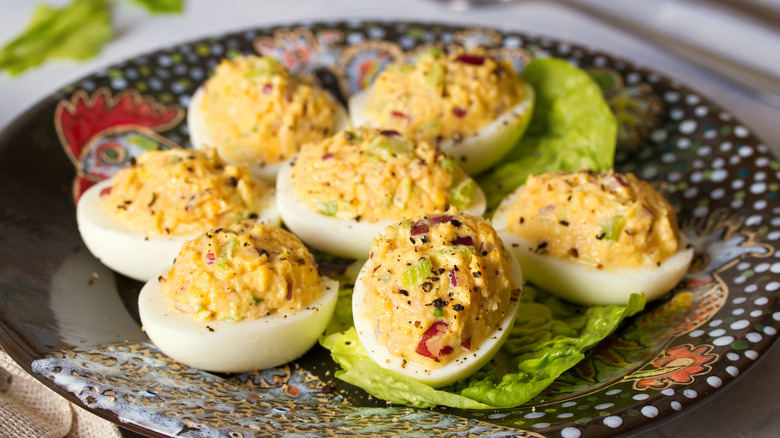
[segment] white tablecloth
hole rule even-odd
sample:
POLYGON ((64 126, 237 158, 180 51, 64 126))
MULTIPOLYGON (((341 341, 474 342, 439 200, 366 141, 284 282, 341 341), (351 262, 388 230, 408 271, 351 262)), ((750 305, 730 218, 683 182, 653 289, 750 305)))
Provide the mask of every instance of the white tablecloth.
MULTIPOLYGON (((170 44, 251 27, 294 22, 352 18, 416 20, 491 26, 567 40, 623 57, 677 79, 731 112, 776 152, 780 151, 780 109, 757 100, 752 96, 707 72, 621 31, 605 26, 589 17, 554 4, 531 0, 483 7, 476 10, 456 11, 438 2, 417 0, 368 1, 364 0, 287 0, 283 1, 255 0, 187 0, 185 14, 151 17, 127 1, 116 1, 119 5, 114 18, 117 29, 116 37, 97 58, 78 64, 65 61, 53 62, 14 79, 0 74, 0 128, 5 126, 26 109, 55 90, 93 71, 121 60, 170 44)), ((780 360, 780 349, 776 349, 731 387, 723 389, 708 403, 692 412, 672 417, 670 421, 643 435, 652 437, 747 436, 754 437, 775 436, 780 429, 780 399, 777 395, 780 360)), ((753 26, 741 26, 716 14, 710 23, 706 8, 692 14, 682 0, 661 0, 632 2, 605 0, 601 5, 621 7, 627 15, 653 23, 666 31, 736 52, 740 60, 757 64, 770 71, 780 72, 780 37, 753 26)), ((8 41, 25 26, 35 5, 33 1, 0 0, 0 42, 8 41)), ((63 0, 50 0, 52 4, 64 4, 63 0)), ((770 3, 777 0, 761 0, 770 3)))

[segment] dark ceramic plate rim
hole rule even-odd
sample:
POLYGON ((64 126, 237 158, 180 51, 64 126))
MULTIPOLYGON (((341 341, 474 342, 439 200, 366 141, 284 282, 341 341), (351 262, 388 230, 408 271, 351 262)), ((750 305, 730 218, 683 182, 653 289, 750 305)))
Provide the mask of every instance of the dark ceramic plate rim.
MULTIPOLYGON (((547 44, 562 44, 570 47, 571 51, 579 51, 593 57, 601 56, 610 59, 609 65, 616 64, 624 65, 647 76, 655 76, 658 81, 667 82, 669 87, 687 95, 697 95, 688 89, 661 75, 643 68, 635 67, 633 63, 597 51, 593 51, 576 44, 571 44, 547 37, 529 36, 518 31, 492 29, 482 26, 452 25, 441 23, 426 23, 412 22, 355 20, 346 22, 294 23, 251 28, 236 32, 232 32, 174 45, 167 48, 148 53, 132 58, 153 57, 167 53, 180 47, 208 41, 221 40, 241 35, 247 32, 270 33, 276 29, 290 29, 318 25, 328 28, 348 29, 356 23, 364 26, 377 25, 394 25, 401 24, 425 28, 435 26, 452 30, 479 29, 494 31, 503 36, 518 36, 524 40, 534 41, 543 46, 547 44)), ((64 397, 102 417, 128 428, 147 434, 159 435, 155 432, 130 424, 125 423, 113 412, 85 405, 82 400, 43 376, 32 372, 32 362, 40 357, 39 347, 24 341, 23 331, 15 330, 15 324, 4 303, 0 303, 0 344, 25 370, 64 397)), ((37 119, 46 114, 53 113, 53 109, 59 99, 71 93, 64 91, 97 74, 93 74, 78 80, 51 95, 26 111, 9 125, 0 135, 0 155, 4 158, 13 153, 11 140, 19 135, 20 131, 36 126, 37 119)), ((689 412, 692 407, 703 405, 702 399, 709 401, 713 396, 732 384, 755 364, 743 361, 738 368, 738 376, 727 381, 715 391, 686 405, 682 412, 689 412)), ((631 432, 650 427, 654 427, 679 415, 667 409, 655 417, 641 422, 631 432)), ((761 360, 777 340, 776 334, 768 336, 762 341, 751 345, 761 360)), ((703 98, 699 98, 701 103, 722 111, 715 105, 703 98)), ((754 144, 762 144, 749 132, 746 138, 754 144)), ((64 226, 76 230, 72 216, 64 226)), ((3 288, 4 294, 9 283, 3 280, 3 288)), ((777 312, 778 304, 776 299, 772 307, 777 312)), ((59 168, 58 163, 47 164, 59 168)), ((114 65, 120 65, 131 60, 127 60, 114 65)), ((775 160, 770 151, 766 153, 775 160)), ((732 121, 736 124, 742 124, 737 120, 732 121)), ((70 167, 66 172, 73 173, 70 167)), ((111 65, 101 71, 107 71, 111 65)), ((721 311, 728 310, 727 305, 721 311)), ((3 279, 8 272, 3 272, 3 279)), ((9 211, 4 211, 10 217, 9 211)))

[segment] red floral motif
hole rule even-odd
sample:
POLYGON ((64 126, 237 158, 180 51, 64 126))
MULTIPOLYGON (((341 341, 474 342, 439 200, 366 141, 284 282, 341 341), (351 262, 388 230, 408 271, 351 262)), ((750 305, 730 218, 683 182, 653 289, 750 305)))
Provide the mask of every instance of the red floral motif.
POLYGON ((712 368, 707 364, 717 360, 718 355, 710 353, 712 346, 704 345, 696 347, 686 344, 668 350, 650 364, 656 369, 640 371, 626 378, 629 379, 638 379, 634 386, 638 389, 664 389, 676 384, 691 384, 696 376, 709 373, 712 368))

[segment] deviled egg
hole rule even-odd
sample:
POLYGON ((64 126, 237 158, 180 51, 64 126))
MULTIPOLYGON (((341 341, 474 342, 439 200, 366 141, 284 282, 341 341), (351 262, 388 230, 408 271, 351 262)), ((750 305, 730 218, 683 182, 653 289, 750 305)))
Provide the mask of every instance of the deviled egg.
POLYGON ((445 386, 470 375, 492 358, 508 335, 516 317, 522 285, 521 269, 488 221, 480 217, 449 212, 444 214, 422 216, 402 221, 389 227, 372 242, 370 257, 361 270, 355 283, 352 306, 355 329, 368 356, 378 365, 434 387, 445 386))
POLYGON ((254 222, 209 230, 183 245, 172 268, 165 274, 151 280, 142 289, 139 296, 139 314, 144 330, 159 349, 174 359, 195 368, 218 372, 243 372, 277 366, 298 358, 311 348, 328 323, 334 310, 338 293, 338 282, 320 276, 313 256, 293 234, 278 227, 254 222))
POLYGON ((411 142, 394 131, 381 131, 365 127, 341 132, 317 144, 307 145, 293 162, 281 168, 277 184, 277 200, 279 211, 286 226, 309 245, 320 250, 343 257, 359 259, 368 257, 370 241, 386 227, 405 217, 412 217, 428 212, 445 211, 452 206, 476 215, 484 213, 486 204, 484 194, 474 181, 456 163, 425 142, 411 142))
POLYGON ((518 74, 509 62, 495 59, 479 49, 469 52, 458 50, 446 55, 437 49, 420 54, 413 64, 399 62, 387 66, 376 78, 371 86, 351 97, 349 101, 350 117, 354 126, 366 125, 395 130, 411 139, 429 142, 436 145, 446 154, 456 160, 468 174, 474 175, 496 163, 511 149, 523 134, 531 117, 534 100, 534 91, 518 74))
POLYGON ((86 191, 78 201, 77 210, 78 227, 85 244, 95 257, 111 269, 140 281, 147 281, 172 263, 182 244, 205 230, 247 219, 257 219, 277 226, 281 221, 275 205, 275 189, 267 184, 252 179, 246 167, 229 165, 221 161, 213 151, 196 151, 184 149, 171 149, 163 151, 148 151, 117 172, 113 178, 99 182, 86 191))
POLYGON ((303 144, 319 141, 328 137, 346 126, 348 119, 345 109, 328 92, 312 85, 304 79, 292 74, 272 57, 239 56, 229 60, 225 59, 217 67, 214 74, 193 96, 189 105, 187 120, 192 145, 196 149, 215 148, 222 159, 229 163, 247 165, 254 176, 273 184, 280 165, 293 157, 303 144))
POLYGON ((632 293, 644 293, 649 302, 672 289, 685 275, 693 257, 693 250, 680 232, 674 211, 666 199, 632 174, 619 174, 612 171, 596 172, 584 170, 572 173, 555 172, 529 177, 526 183, 506 198, 494 214, 493 225, 518 259, 528 280, 567 300, 586 305, 624 305, 632 293))

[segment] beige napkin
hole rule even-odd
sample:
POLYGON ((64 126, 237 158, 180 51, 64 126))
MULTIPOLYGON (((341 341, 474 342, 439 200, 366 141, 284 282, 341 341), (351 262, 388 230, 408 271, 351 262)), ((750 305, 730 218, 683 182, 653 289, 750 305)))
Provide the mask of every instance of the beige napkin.
POLYGON ((34 437, 49 438, 102 438, 121 437, 118 427, 114 424, 95 415, 71 403, 29 375, 10 358, 4 351, 0 348, 0 438, 34 437))

